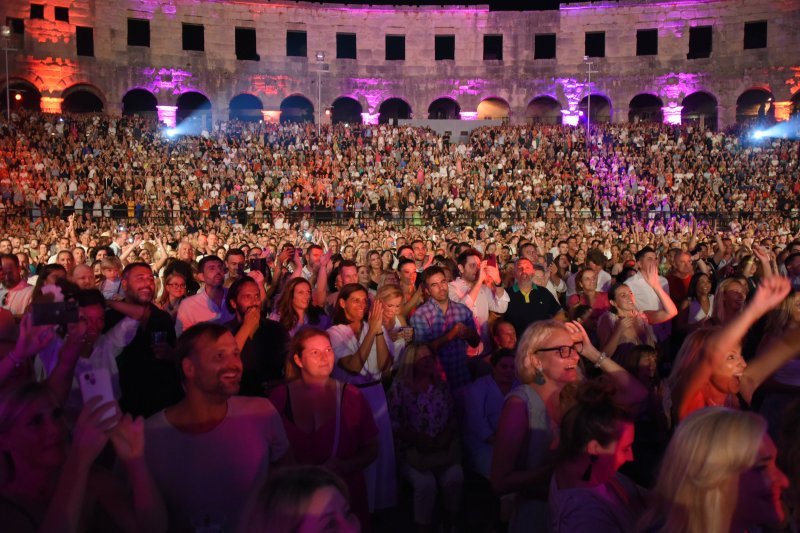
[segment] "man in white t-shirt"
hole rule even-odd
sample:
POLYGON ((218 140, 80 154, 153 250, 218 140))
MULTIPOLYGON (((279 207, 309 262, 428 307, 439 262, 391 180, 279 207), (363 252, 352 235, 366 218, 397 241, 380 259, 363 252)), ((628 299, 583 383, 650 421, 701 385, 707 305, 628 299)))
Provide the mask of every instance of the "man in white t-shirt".
POLYGON ((19 319, 25 312, 31 302, 34 287, 28 284, 27 280, 23 280, 21 276, 19 259, 16 254, 8 253, 10 254, 3 254, 0 263, 2 270, 3 285, 6 290, 2 295, 2 307, 10 311, 15 318, 19 319))
POLYGON ((265 480, 271 468, 292 462, 289 445, 280 416, 268 399, 238 396, 242 372, 240 351, 233 335, 223 326, 205 322, 188 329, 178 341, 175 356, 179 362, 186 395, 179 403, 158 413, 146 421, 146 460, 167 507, 170 531, 234 531, 240 514, 254 485, 265 480))

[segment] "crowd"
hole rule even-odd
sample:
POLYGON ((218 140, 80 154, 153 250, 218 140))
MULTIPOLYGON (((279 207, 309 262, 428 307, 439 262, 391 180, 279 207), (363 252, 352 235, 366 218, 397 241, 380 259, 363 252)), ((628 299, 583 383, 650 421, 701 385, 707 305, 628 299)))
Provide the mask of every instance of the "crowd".
POLYGON ((356 531, 360 530, 531 531, 796 531, 800 525, 800 236, 797 222, 800 142, 779 139, 753 146, 742 135, 652 124, 598 125, 587 142, 582 130, 552 126, 507 126, 477 129, 466 144, 454 144, 426 129, 385 126, 334 126, 321 131, 302 125, 224 123, 200 136, 168 138, 153 124, 137 117, 27 115, 17 115, 0 134, 0 189, 3 211, 0 248, 0 516, 10 531, 356 531), (331 215, 326 225, 314 224, 320 210, 331 215), (465 213, 479 224, 461 224, 465 213))

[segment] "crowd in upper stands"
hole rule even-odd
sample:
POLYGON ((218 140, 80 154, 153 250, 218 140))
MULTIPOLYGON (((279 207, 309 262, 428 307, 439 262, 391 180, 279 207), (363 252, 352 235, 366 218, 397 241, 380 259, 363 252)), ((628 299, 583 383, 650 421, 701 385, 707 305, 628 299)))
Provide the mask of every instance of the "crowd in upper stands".
POLYGON ((718 132, 648 123, 595 125, 588 140, 582 128, 531 125, 477 128, 466 143, 453 142, 425 128, 340 125, 318 129, 304 124, 222 123, 198 136, 167 137, 155 123, 140 117, 20 115, 0 127, 0 501, 0 518, 9 531, 420 531, 757 531, 797 531, 800 521, 800 230, 798 212, 800 142, 780 139, 752 142, 741 132, 718 132))

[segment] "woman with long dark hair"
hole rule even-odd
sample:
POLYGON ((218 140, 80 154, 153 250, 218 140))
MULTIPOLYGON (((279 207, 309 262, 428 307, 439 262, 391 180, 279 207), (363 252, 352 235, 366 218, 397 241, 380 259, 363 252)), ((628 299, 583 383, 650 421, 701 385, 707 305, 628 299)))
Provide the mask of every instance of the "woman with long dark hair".
POLYGON ((306 327, 312 326, 323 330, 330 326, 330 318, 325 314, 323 309, 312 304, 312 291, 311 284, 305 279, 301 277, 296 277, 289 280, 281 294, 275 309, 271 314, 269 318, 280 323, 288 331, 290 336, 294 335, 300 330, 306 327))
POLYGON ((382 380, 391 372, 393 360, 388 344, 390 332, 396 326, 393 319, 390 324, 385 324, 384 305, 381 300, 375 300, 367 316, 369 300, 367 290, 359 284, 346 284, 339 291, 333 318, 334 324, 328 331, 336 358, 334 377, 359 388, 369 403, 379 431, 379 452, 377 461, 368 468, 366 473, 371 510, 393 507, 396 502, 395 460, 392 429, 382 380))

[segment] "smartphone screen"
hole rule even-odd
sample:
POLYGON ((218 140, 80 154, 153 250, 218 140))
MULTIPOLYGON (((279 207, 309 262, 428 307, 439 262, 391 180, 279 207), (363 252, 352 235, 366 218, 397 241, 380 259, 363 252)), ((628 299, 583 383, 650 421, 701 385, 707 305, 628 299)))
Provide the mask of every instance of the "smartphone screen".
POLYGON ((493 254, 488 254, 486 257, 486 261, 488 266, 497 267, 497 263, 496 256, 493 254))

